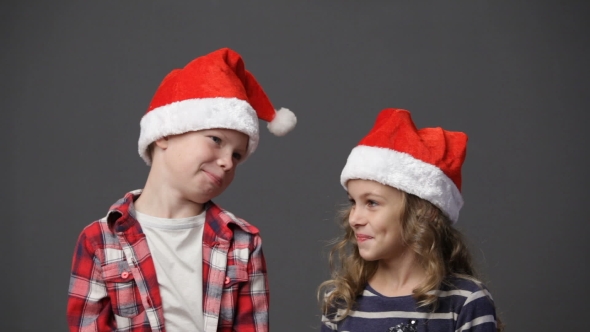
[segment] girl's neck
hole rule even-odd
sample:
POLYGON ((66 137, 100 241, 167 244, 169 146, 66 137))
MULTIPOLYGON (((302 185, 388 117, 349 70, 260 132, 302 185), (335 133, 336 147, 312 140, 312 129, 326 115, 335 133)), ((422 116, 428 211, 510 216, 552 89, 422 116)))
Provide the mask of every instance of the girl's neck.
POLYGON ((370 278, 369 282, 370 286, 382 295, 391 297, 411 295, 416 288, 425 280, 425 271, 416 258, 415 254, 410 250, 405 250, 405 252, 394 260, 379 260, 376 273, 370 278))

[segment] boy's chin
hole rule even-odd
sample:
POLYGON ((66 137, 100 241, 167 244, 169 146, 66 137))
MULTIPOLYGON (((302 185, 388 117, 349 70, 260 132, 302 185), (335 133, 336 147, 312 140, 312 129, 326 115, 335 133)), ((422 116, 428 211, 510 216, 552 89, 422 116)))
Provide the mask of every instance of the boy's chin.
POLYGON ((204 204, 219 196, 219 194, 212 194, 210 195, 201 195, 195 196, 190 198, 191 201, 197 204, 204 204))
POLYGON ((190 199, 193 203, 202 205, 206 203, 216 197, 217 196, 213 196, 211 197, 202 197, 198 198, 190 199))

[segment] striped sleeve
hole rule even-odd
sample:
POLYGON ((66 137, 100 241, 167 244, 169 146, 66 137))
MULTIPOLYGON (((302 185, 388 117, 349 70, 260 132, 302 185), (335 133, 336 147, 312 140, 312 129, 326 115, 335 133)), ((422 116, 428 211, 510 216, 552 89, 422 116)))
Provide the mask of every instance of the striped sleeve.
POLYGON ((491 294, 484 288, 482 288, 470 294, 466 299, 457 318, 456 327, 456 332, 496 332, 496 317, 495 308, 491 294))
MULTIPOLYGON (((322 324, 321 327, 321 332, 325 332, 338 331, 338 325, 332 320, 337 316, 338 312, 337 308, 333 306, 329 306, 328 312, 323 312, 321 319, 322 324)), ((333 291, 334 290, 330 290, 323 294, 323 301, 326 302, 333 291)))
POLYGON ((338 329, 337 324, 336 324, 332 322, 324 315, 322 315, 322 319, 321 332, 328 332, 337 331, 338 329))

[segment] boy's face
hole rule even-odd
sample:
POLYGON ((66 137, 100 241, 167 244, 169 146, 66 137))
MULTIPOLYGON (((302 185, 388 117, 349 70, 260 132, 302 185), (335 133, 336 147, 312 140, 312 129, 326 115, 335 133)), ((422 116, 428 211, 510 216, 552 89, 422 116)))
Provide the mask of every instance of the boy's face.
POLYGON ((242 158, 246 156, 249 137, 245 134, 234 130, 224 129, 208 129, 171 136, 159 140, 155 143, 162 149, 161 162, 165 177, 164 184, 178 199, 191 201, 202 204, 219 195, 230 185, 234 178, 236 167, 242 158))

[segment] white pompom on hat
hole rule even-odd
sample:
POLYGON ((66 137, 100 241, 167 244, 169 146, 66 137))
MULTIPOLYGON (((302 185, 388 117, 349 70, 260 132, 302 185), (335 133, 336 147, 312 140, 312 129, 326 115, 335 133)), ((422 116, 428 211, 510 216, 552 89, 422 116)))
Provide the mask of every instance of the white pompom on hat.
POLYGON ((462 132, 454 132, 445 130, 440 127, 417 129, 412 120, 409 112, 401 109, 385 109, 379 114, 374 126, 371 130, 350 153, 345 166, 341 174, 341 184, 346 189, 347 180, 356 179, 362 179, 375 181, 398 189, 417 196, 430 202, 442 210, 454 224, 458 219, 460 210, 463 205, 463 200, 461 192, 461 169, 466 153, 467 135, 462 132))
POLYGON ((183 68, 171 71, 160 84, 140 124, 141 129, 138 144, 138 152, 147 164, 151 164, 148 148, 150 144, 162 137, 200 130, 217 128, 232 129, 248 135, 249 139, 247 157, 256 150, 259 139, 258 119, 267 121, 269 131, 278 136, 284 135, 295 127, 297 120, 295 116, 290 110, 283 108, 276 112, 268 97, 251 73, 245 69, 244 62, 239 54, 227 47, 194 59, 183 68))

